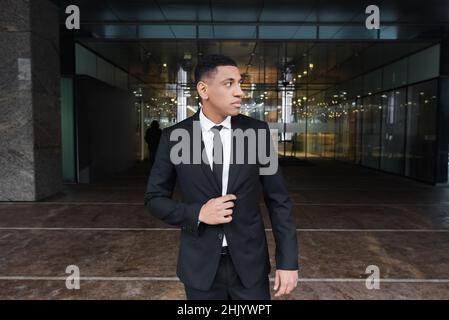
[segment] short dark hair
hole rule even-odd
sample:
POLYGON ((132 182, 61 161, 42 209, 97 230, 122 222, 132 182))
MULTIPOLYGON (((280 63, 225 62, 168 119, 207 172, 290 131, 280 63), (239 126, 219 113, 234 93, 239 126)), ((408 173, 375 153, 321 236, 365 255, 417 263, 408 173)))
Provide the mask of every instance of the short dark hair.
POLYGON ((212 55, 207 55, 203 57, 199 60, 195 69, 195 82, 196 84, 201 80, 204 75, 217 70, 215 69, 220 66, 233 66, 237 67, 237 63, 232 59, 224 55, 218 54, 210 54, 212 55))

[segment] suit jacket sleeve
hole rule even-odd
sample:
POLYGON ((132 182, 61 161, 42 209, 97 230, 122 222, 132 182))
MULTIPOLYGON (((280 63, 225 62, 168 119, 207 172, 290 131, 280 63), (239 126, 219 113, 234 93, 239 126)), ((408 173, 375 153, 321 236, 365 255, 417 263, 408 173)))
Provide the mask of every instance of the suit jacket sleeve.
MULTIPOLYGON (((276 244, 276 249, 275 256, 277 269, 286 270, 298 270, 298 248, 296 228, 292 202, 289 197, 287 189, 279 167, 274 175, 260 175, 261 184, 263 189, 264 199, 269 212, 274 237, 276 244)), ((268 126, 265 122, 265 128, 267 131, 267 147, 271 152, 275 152, 274 146, 268 126)))
POLYGON ((198 217, 202 204, 198 203, 194 203, 190 204, 178 202, 172 199, 173 192, 176 181, 176 170, 170 158, 169 132, 166 128, 162 132, 154 163, 148 180, 146 193, 144 199, 145 206, 151 214, 169 224, 177 226, 198 236, 198 217))

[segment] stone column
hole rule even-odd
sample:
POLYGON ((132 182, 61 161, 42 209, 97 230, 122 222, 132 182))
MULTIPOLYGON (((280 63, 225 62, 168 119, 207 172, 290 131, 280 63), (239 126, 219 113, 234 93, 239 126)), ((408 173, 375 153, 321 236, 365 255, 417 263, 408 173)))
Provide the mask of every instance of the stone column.
POLYGON ((0 169, 0 201, 36 201, 62 191, 61 133, 59 99, 60 68, 59 63, 59 30, 58 9, 50 0, 0 0, 0 169))

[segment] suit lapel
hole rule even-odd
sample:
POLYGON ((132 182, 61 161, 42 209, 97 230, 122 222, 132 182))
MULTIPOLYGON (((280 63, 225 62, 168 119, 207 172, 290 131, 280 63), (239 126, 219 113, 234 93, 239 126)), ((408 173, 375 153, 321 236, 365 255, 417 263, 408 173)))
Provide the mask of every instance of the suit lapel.
MULTIPOLYGON (((201 165, 200 165, 203 172, 210 182, 214 187, 215 191, 221 196, 222 193, 221 186, 218 185, 218 183, 215 178, 209 164, 208 164, 203 161, 201 161, 201 165)), ((201 151, 205 153, 205 151, 202 151, 206 148, 205 147, 202 137, 201 139, 201 151)))
MULTIPOLYGON (((203 173, 209 181, 211 185, 217 193, 218 193, 220 197, 222 193, 221 186, 218 186, 218 184, 214 176, 209 164, 205 163, 201 157, 200 167, 203 173)), ((199 118, 200 108, 196 114, 192 116, 192 122, 191 131, 190 133, 192 138, 191 145, 191 153, 193 156, 193 139, 195 138, 193 132, 193 121, 198 121, 198 125, 199 123, 199 118)), ((202 131, 200 131, 201 133, 201 153, 200 157, 203 154, 205 147, 202 135, 202 131)), ((193 161, 193 157, 192 155, 192 159, 193 161)))
MULTIPOLYGON (((236 164, 235 156, 236 154, 236 146, 231 134, 231 162, 229 168, 228 182, 226 195, 232 193, 233 187, 238 177, 239 172, 241 167, 242 167, 242 164, 236 164)), ((239 120, 238 122, 239 116, 235 116, 231 118, 231 133, 233 130, 240 129, 245 130, 245 129, 240 122, 239 120)))
MULTIPOLYGON (((232 137, 232 130, 231 132, 231 162, 229 168, 228 182, 227 186, 227 190, 226 194, 230 194, 233 189, 235 183, 237 179, 241 168, 244 164, 236 164, 235 162, 236 146, 232 137)), ((222 192, 221 188, 218 184, 209 165, 202 160, 200 166, 203 173, 209 181, 213 187, 216 192, 221 196, 222 192)), ((243 131, 246 129, 239 120, 239 116, 231 117, 231 130, 242 129, 243 131)), ((199 110, 192 118, 191 135, 193 138, 193 121, 199 121, 199 110)), ((201 131, 201 151, 202 153, 205 147, 201 131)), ((192 140, 191 147, 193 144, 192 140)))

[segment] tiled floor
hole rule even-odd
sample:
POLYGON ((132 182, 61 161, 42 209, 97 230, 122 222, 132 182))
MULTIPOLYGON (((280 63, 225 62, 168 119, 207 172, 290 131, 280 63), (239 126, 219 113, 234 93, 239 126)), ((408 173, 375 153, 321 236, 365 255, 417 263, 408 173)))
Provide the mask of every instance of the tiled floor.
MULTIPOLYGON (((286 166, 283 170, 295 208, 300 252, 300 283, 288 299, 449 299, 449 188, 432 186, 340 162, 314 161, 312 166, 286 166), (378 266, 380 271, 380 289, 367 290, 365 269, 370 265, 378 266)), ((139 165, 129 172, 99 184, 87 185, 66 185, 63 193, 38 203, 0 203, 0 298, 47 299, 184 299, 184 290, 175 273, 179 236, 178 230, 157 220, 144 211, 143 202, 147 167, 139 165), (66 289, 66 268, 69 264, 80 267, 81 284, 79 290, 66 289)), ((274 251, 274 243, 265 207, 263 212, 271 256, 274 251)))

